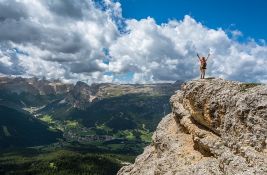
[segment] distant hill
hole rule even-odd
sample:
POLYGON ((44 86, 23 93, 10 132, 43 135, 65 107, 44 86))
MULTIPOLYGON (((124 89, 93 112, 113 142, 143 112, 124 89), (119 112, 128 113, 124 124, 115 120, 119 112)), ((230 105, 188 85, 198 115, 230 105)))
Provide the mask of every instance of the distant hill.
POLYGON ((17 147, 24 147, 42 145, 51 143, 56 142, 58 138, 62 138, 62 133, 58 131, 54 130, 49 130, 50 127, 29 115, 23 113, 7 107, 0 105, 0 149, 4 148, 17 147))
POLYGON ((115 131, 119 130, 134 129, 141 128, 144 126, 151 131, 153 131, 158 123, 161 119, 164 114, 170 112, 170 107, 168 103, 169 97, 168 95, 160 95, 138 94, 127 94, 114 97, 106 98, 96 101, 84 110, 78 110, 78 109, 70 111, 65 117, 71 120, 80 120, 85 126, 90 127, 94 127, 96 123, 100 124, 104 124, 115 131))

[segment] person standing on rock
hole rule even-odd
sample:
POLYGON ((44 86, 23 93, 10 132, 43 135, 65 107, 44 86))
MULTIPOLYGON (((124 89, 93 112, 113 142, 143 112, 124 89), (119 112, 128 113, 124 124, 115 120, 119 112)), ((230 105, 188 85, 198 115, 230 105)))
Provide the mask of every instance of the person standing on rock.
POLYGON ((200 79, 204 79, 205 77, 205 73, 207 65, 207 61, 210 55, 210 52, 207 57, 206 59, 204 56, 200 57, 198 53, 197 56, 198 56, 200 63, 200 79))

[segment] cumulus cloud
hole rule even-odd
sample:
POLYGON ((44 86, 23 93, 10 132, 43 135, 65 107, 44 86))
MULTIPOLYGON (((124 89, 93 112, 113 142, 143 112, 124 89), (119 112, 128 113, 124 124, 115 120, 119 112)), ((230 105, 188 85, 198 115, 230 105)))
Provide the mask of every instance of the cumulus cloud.
POLYGON ((267 62, 267 48, 264 41, 260 44, 252 40, 248 42, 239 43, 237 38, 242 36, 242 32, 237 30, 230 32, 232 36, 228 36, 224 29, 211 29, 201 24, 191 17, 186 15, 182 21, 172 20, 163 24, 157 24, 154 19, 150 17, 140 20, 123 18, 120 3, 109 0, 96 1, 90 0, 38 0, 34 1, 28 0, 0 0, 0 73, 10 75, 34 76, 61 79, 65 81, 74 81, 81 80, 89 83, 96 82, 159 82, 191 79, 198 77, 198 60, 196 56, 196 52, 206 56, 209 52, 213 52, 208 62, 207 75, 243 81, 267 82, 267 71, 264 67, 267 62))
MULTIPOLYGON (((221 29, 209 29, 189 16, 186 16, 182 21, 172 20, 165 24, 158 25, 153 18, 142 19, 138 21, 134 19, 126 21, 128 33, 120 36, 110 48, 110 54, 112 58, 110 65, 110 69, 115 72, 120 72, 135 71, 133 81, 140 82, 174 81, 178 79, 185 80, 198 77, 199 72, 198 65, 197 53, 206 56, 211 51, 212 53, 208 63, 207 75, 212 76, 221 77, 234 80, 262 82, 267 82, 267 71, 263 69, 267 61, 267 47, 264 45, 262 46, 253 41, 246 43, 240 43, 233 38, 231 38, 221 29)), ((241 32, 234 31, 235 36, 241 32)))
POLYGON ((5 47, 0 47, 1 52, 5 53, 9 50, 15 49, 12 55, 7 53, 1 57, 1 73, 11 73, 12 66, 12 60, 16 60, 15 66, 20 67, 20 74, 28 76, 45 76, 49 78, 55 78, 79 80, 80 77, 85 77, 89 81, 93 78, 96 72, 105 72, 108 66, 102 62, 105 56, 102 50, 109 47, 114 40, 118 37, 119 32, 116 24, 112 18, 115 13, 118 17, 120 13, 117 5, 107 1, 103 4, 109 6, 108 10, 102 10, 96 7, 95 1, 87 0, 89 1, 79 0, 75 1, 69 0, 37 0, 39 1, 23 0, 19 1, 13 0, 0 0, 0 39, 1 45, 5 45, 5 47), (7 71, 8 67, 11 70, 7 71))

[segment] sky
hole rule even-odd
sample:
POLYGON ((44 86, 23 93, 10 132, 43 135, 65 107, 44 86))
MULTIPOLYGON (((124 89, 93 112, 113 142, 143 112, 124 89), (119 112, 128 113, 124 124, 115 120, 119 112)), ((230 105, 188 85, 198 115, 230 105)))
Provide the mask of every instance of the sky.
POLYGON ((196 54, 205 55, 212 54, 208 61, 207 76, 218 77, 238 81, 267 83, 267 48, 266 44, 267 34, 267 14, 263 12, 267 5, 265 0, 221 1, 201 0, 203 1, 182 0, 80 0, 0 0, 0 74, 4 75, 30 77, 35 76, 40 78, 57 79, 67 82, 83 81, 89 83, 109 82, 114 83, 144 83, 173 82, 177 80, 187 80, 199 78, 199 65, 196 54))
POLYGON ((267 0, 241 0, 243 1, 235 0, 176 0, 120 0, 123 9, 122 13, 125 18, 129 18, 142 19, 150 16, 154 18, 158 24, 167 22, 172 19, 183 19, 184 15, 189 15, 206 26, 210 28, 223 28, 225 31, 230 30, 237 30, 242 31, 243 36, 243 41, 249 38, 253 38, 258 41, 261 39, 267 40, 267 16, 266 12, 267 6, 267 0))

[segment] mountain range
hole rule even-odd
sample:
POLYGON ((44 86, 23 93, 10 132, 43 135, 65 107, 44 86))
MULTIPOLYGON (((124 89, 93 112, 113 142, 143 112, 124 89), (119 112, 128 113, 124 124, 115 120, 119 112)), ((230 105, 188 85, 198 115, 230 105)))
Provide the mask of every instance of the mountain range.
POLYGON ((172 83, 150 84, 114 84, 106 83, 89 85, 79 81, 75 84, 69 84, 56 80, 50 81, 45 79, 14 77, 0 77, 0 104, 1 110, 0 114, 1 118, 0 126, 4 145, 0 145, 1 148, 11 147, 19 147, 45 144, 50 144, 58 140, 69 142, 76 142, 84 144, 88 144, 92 141, 115 141, 117 145, 126 142, 132 145, 136 142, 141 145, 138 149, 131 148, 133 152, 141 152, 143 145, 150 142, 149 137, 163 115, 171 111, 168 100, 173 93, 178 89, 181 82, 172 83), (8 143, 11 137, 17 138, 16 131, 23 127, 31 133, 28 124, 41 129, 38 132, 46 127, 46 133, 42 138, 47 141, 33 142, 28 142, 27 138, 34 137, 31 135, 22 135, 25 133, 19 132, 22 134, 15 144, 8 143), (24 122, 12 122, 22 120, 24 122), (8 122, 12 123, 9 126, 8 122))
POLYGON ((14 77, 0 77, 0 174, 12 173, 21 174, 105 174, 116 174, 120 167, 133 161, 137 154, 141 153, 144 147, 150 143, 152 134, 161 118, 171 110, 169 103, 169 99, 180 86, 182 82, 154 84, 115 84, 107 83, 93 84, 89 85, 83 82, 79 81, 75 84, 64 83, 58 80, 46 80, 46 79, 14 77))

